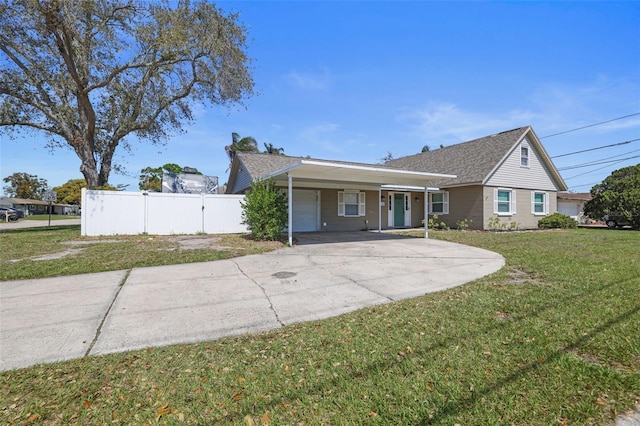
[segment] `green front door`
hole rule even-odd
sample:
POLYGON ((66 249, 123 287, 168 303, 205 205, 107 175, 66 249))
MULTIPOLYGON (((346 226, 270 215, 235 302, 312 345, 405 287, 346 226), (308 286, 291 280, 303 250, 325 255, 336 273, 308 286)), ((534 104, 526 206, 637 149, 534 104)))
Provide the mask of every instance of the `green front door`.
POLYGON ((394 217, 394 227, 405 227, 404 218, 404 206, 405 198, 404 194, 394 194, 394 211, 393 209, 394 217))

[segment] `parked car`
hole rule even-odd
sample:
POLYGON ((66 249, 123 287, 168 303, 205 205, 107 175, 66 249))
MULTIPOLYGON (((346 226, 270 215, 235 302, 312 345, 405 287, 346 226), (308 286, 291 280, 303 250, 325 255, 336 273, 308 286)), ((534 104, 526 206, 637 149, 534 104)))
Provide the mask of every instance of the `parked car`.
POLYGON ((24 218, 25 215, 23 211, 19 209, 15 208, 10 208, 10 210, 13 210, 18 216, 18 218, 24 218))
POLYGON ((607 227, 612 228, 616 228, 620 227, 629 226, 631 225, 624 217, 611 215, 605 215, 604 219, 607 226, 607 227))
POLYGON ((7 220, 10 221, 17 221, 19 218, 19 214, 13 208, 1 207, 0 208, 0 220, 3 221, 7 220))

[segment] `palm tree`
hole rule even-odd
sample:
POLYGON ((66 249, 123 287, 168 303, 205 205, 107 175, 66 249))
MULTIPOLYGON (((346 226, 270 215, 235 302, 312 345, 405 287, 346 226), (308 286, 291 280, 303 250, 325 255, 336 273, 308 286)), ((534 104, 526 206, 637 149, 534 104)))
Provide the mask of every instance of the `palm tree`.
POLYGON ((272 143, 266 144, 268 143, 264 143, 265 150, 264 152, 269 154, 276 155, 284 155, 284 148, 276 148, 272 143))
POLYGON ((225 150, 231 162, 234 160, 236 152, 260 152, 257 146, 257 142, 254 137, 249 136, 241 138, 238 133, 232 132, 232 145, 225 146, 225 150))

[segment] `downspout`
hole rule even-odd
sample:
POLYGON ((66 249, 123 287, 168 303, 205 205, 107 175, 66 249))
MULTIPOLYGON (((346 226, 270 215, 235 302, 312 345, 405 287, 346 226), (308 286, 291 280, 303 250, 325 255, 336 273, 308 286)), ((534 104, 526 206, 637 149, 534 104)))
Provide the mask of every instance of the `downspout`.
POLYGON ((292 204, 293 200, 292 191, 292 176, 287 172, 288 180, 288 240, 289 246, 292 246, 293 239, 292 236, 292 204))

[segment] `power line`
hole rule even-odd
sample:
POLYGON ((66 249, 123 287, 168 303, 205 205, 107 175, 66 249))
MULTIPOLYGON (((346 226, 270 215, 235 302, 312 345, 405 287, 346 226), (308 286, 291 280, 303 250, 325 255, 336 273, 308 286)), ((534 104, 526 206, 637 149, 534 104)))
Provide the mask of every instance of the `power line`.
POLYGON ((567 153, 559 155, 553 156, 550 158, 558 158, 576 154, 592 151, 611 147, 623 145, 631 143, 640 140, 640 138, 636 139, 634 139, 622 142, 607 145, 588 149, 584 150, 567 153))
MULTIPOLYGON (((609 165, 605 165, 605 166, 583 173, 566 178, 564 178, 565 181, 571 179, 581 176, 585 175, 590 174, 597 171, 611 167, 609 165)), ((619 160, 609 161, 606 163, 610 163, 617 164, 632 158, 640 157, 640 156, 633 156, 635 157, 631 157, 619 160)))
MULTIPOLYGON (((577 164, 575 165, 558 168, 558 171, 570 170, 573 169, 587 167, 594 165, 605 164, 605 160, 610 160, 614 159, 630 154, 640 151, 640 149, 628 152, 614 156, 605 158, 602 158, 598 160, 585 163, 577 164)), ((629 159, 638 157, 629 157, 629 159)))
POLYGON ((547 138, 572 132, 600 125, 627 118, 635 116, 640 115, 640 112, 636 113, 635 113, 620 117, 605 121, 597 123, 592 124, 585 126, 569 130, 545 136, 540 138, 541 139, 547 138))

